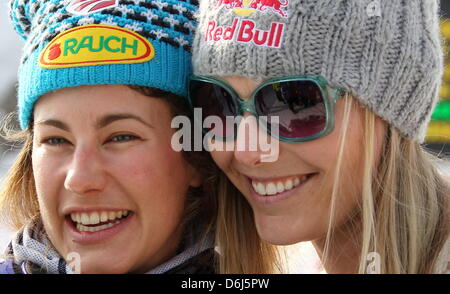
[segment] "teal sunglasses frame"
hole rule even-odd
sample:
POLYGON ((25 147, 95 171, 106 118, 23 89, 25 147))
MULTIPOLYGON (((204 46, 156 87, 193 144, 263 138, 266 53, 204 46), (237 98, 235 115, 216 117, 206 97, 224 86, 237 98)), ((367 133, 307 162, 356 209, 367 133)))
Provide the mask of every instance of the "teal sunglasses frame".
MULTIPOLYGON (((324 99, 324 102, 326 114, 326 121, 324 129, 318 133, 307 137, 291 138, 280 136, 271 136, 270 128, 266 129, 265 126, 259 126, 264 128, 267 134, 278 140, 283 142, 294 143, 305 142, 317 139, 326 136, 334 130, 335 122, 334 111, 336 101, 347 93, 340 87, 332 87, 325 78, 319 75, 295 76, 289 76, 269 79, 261 83, 252 93, 249 99, 242 99, 232 86, 222 80, 208 76, 200 76, 192 75, 189 79, 189 85, 188 98, 191 108, 195 108, 192 102, 191 87, 191 82, 202 82, 209 83, 220 86, 230 94, 238 112, 236 115, 243 115, 244 112, 248 112, 258 118, 265 115, 258 113, 255 103, 256 94, 263 88, 269 85, 283 82, 302 81, 308 81, 314 83, 319 89, 324 99)), ((219 138, 223 141, 227 141, 231 140, 227 137, 225 138, 219 138)), ((236 140, 237 135, 235 132, 233 140, 236 140)))

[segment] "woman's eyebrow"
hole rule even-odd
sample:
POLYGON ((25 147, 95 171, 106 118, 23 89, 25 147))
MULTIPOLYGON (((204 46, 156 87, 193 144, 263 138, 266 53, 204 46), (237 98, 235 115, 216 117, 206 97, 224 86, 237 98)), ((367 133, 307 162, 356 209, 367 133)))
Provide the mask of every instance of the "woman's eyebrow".
POLYGON ((124 114, 120 113, 118 114, 112 114, 106 115, 99 119, 97 122, 96 126, 98 129, 103 128, 112 123, 119 120, 130 119, 136 120, 137 121, 145 125, 150 128, 154 128, 155 127, 138 116, 133 114, 123 113, 124 114))
MULTIPOLYGON (((118 120, 133 119, 147 126, 148 127, 153 128, 155 127, 138 116, 132 114, 128 114, 112 114, 106 115, 102 117, 98 120, 96 124, 96 128, 100 129, 105 127, 110 124, 118 120)), ((62 121, 55 119, 48 119, 35 122, 34 125, 41 125, 52 126, 63 130, 69 132, 71 131, 70 127, 62 121)))
POLYGON ((34 124, 35 126, 39 125, 43 125, 52 126, 61 129, 65 131, 70 132, 70 128, 68 125, 61 121, 54 119, 46 119, 48 120, 43 120, 35 122, 34 124))

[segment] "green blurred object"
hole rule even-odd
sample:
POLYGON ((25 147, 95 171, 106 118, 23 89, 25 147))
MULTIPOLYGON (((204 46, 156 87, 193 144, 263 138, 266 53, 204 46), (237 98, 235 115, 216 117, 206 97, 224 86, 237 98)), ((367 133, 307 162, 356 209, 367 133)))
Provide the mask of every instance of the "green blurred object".
POLYGON ((427 135, 424 146, 431 151, 435 151, 437 155, 443 157, 450 155, 450 56, 449 52, 450 46, 450 0, 440 0, 441 8, 440 14, 442 17, 441 27, 443 52, 445 57, 445 70, 443 78, 442 88, 440 90, 439 95, 441 99, 432 115, 432 119, 427 130, 427 135))
POLYGON ((445 121, 450 122, 450 100, 448 101, 441 101, 437 106, 432 116, 432 120, 445 121))
MULTIPOLYGON (((442 83, 442 86, 439 93, 440 100, 432 115, 431 121, 427 131, 426 143, 440 143, 445 145, 450 143, 450 139, 448 135, 450 128, 450 51, 450 18, 443 18, 441 24, 441 30, 443 42, 443 50, 445 57, 445 70, 442 83)), ((450 15, 450 11, 443 11, 442 15, 449 17, 450 15)), ((441 8, 445 10, 445 6, 441 8)))

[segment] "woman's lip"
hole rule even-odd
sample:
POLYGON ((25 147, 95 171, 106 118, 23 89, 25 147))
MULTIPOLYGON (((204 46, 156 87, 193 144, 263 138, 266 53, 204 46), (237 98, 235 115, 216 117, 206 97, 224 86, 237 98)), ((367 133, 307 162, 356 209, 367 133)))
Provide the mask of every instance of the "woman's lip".
POLYGON ((104 241, 118 234, 127 228, 130 224, 130 222, 134 220, 135 212, 129 215, 119 223, 110 228, 109 228, 94 232, 82 232, 77 230, 70 218, 65 218, 66 225, 68 226, 70 234, 71 234, 73 242, 85 245, 99 243, 104 241))
POLYGON ((270 205, 289 198, 293 196, 297 193, 299 189, 303 188, 305 185, 309 183, 311 179, 315 177, 318 173, 314 173, 309 175, 307 180, 294 188, 293 189, 272 195, 267 196, 267 195, 263 196, 257 193, 256 192, 253 188, 252 183, 252 178, 247 178, 248 188, 253 199, 258 203, 264 205, 270 205))
POLYGON ((310 173, 306 174, 299 174, 281 177, 276 177, 278 178, 272 177, 261 177, 245 176, 251 180, 258 182, 264 183, 273 182, 282 182, 288 180, 288 179, 299 178, 299 179, 307 175, 308 175, 312 174, 310 173))

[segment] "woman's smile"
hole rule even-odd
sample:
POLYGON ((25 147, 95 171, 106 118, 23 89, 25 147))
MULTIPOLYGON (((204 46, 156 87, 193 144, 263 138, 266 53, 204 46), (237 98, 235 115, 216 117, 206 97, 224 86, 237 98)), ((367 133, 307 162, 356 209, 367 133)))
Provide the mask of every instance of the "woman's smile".
POLYGON ((317 173, 306 174, 293 176, 272 178, 261 178, 245 176, 246 177, 248 189, 253 198, 253 200, 260 204, 266 205, 278 202, 300 194, 304 187, 317 173))
POLYGON ((83 210, 85 211, 78 210, 65 215, 65 223, 75 243, 86 244, 99 243, 104 241, 119 234, 128 227, 129 227, 133 217, 134 212, 129 210, 122 210, 118 209, 114 210, 98 209, 93 209, 89 211, 83 210))

